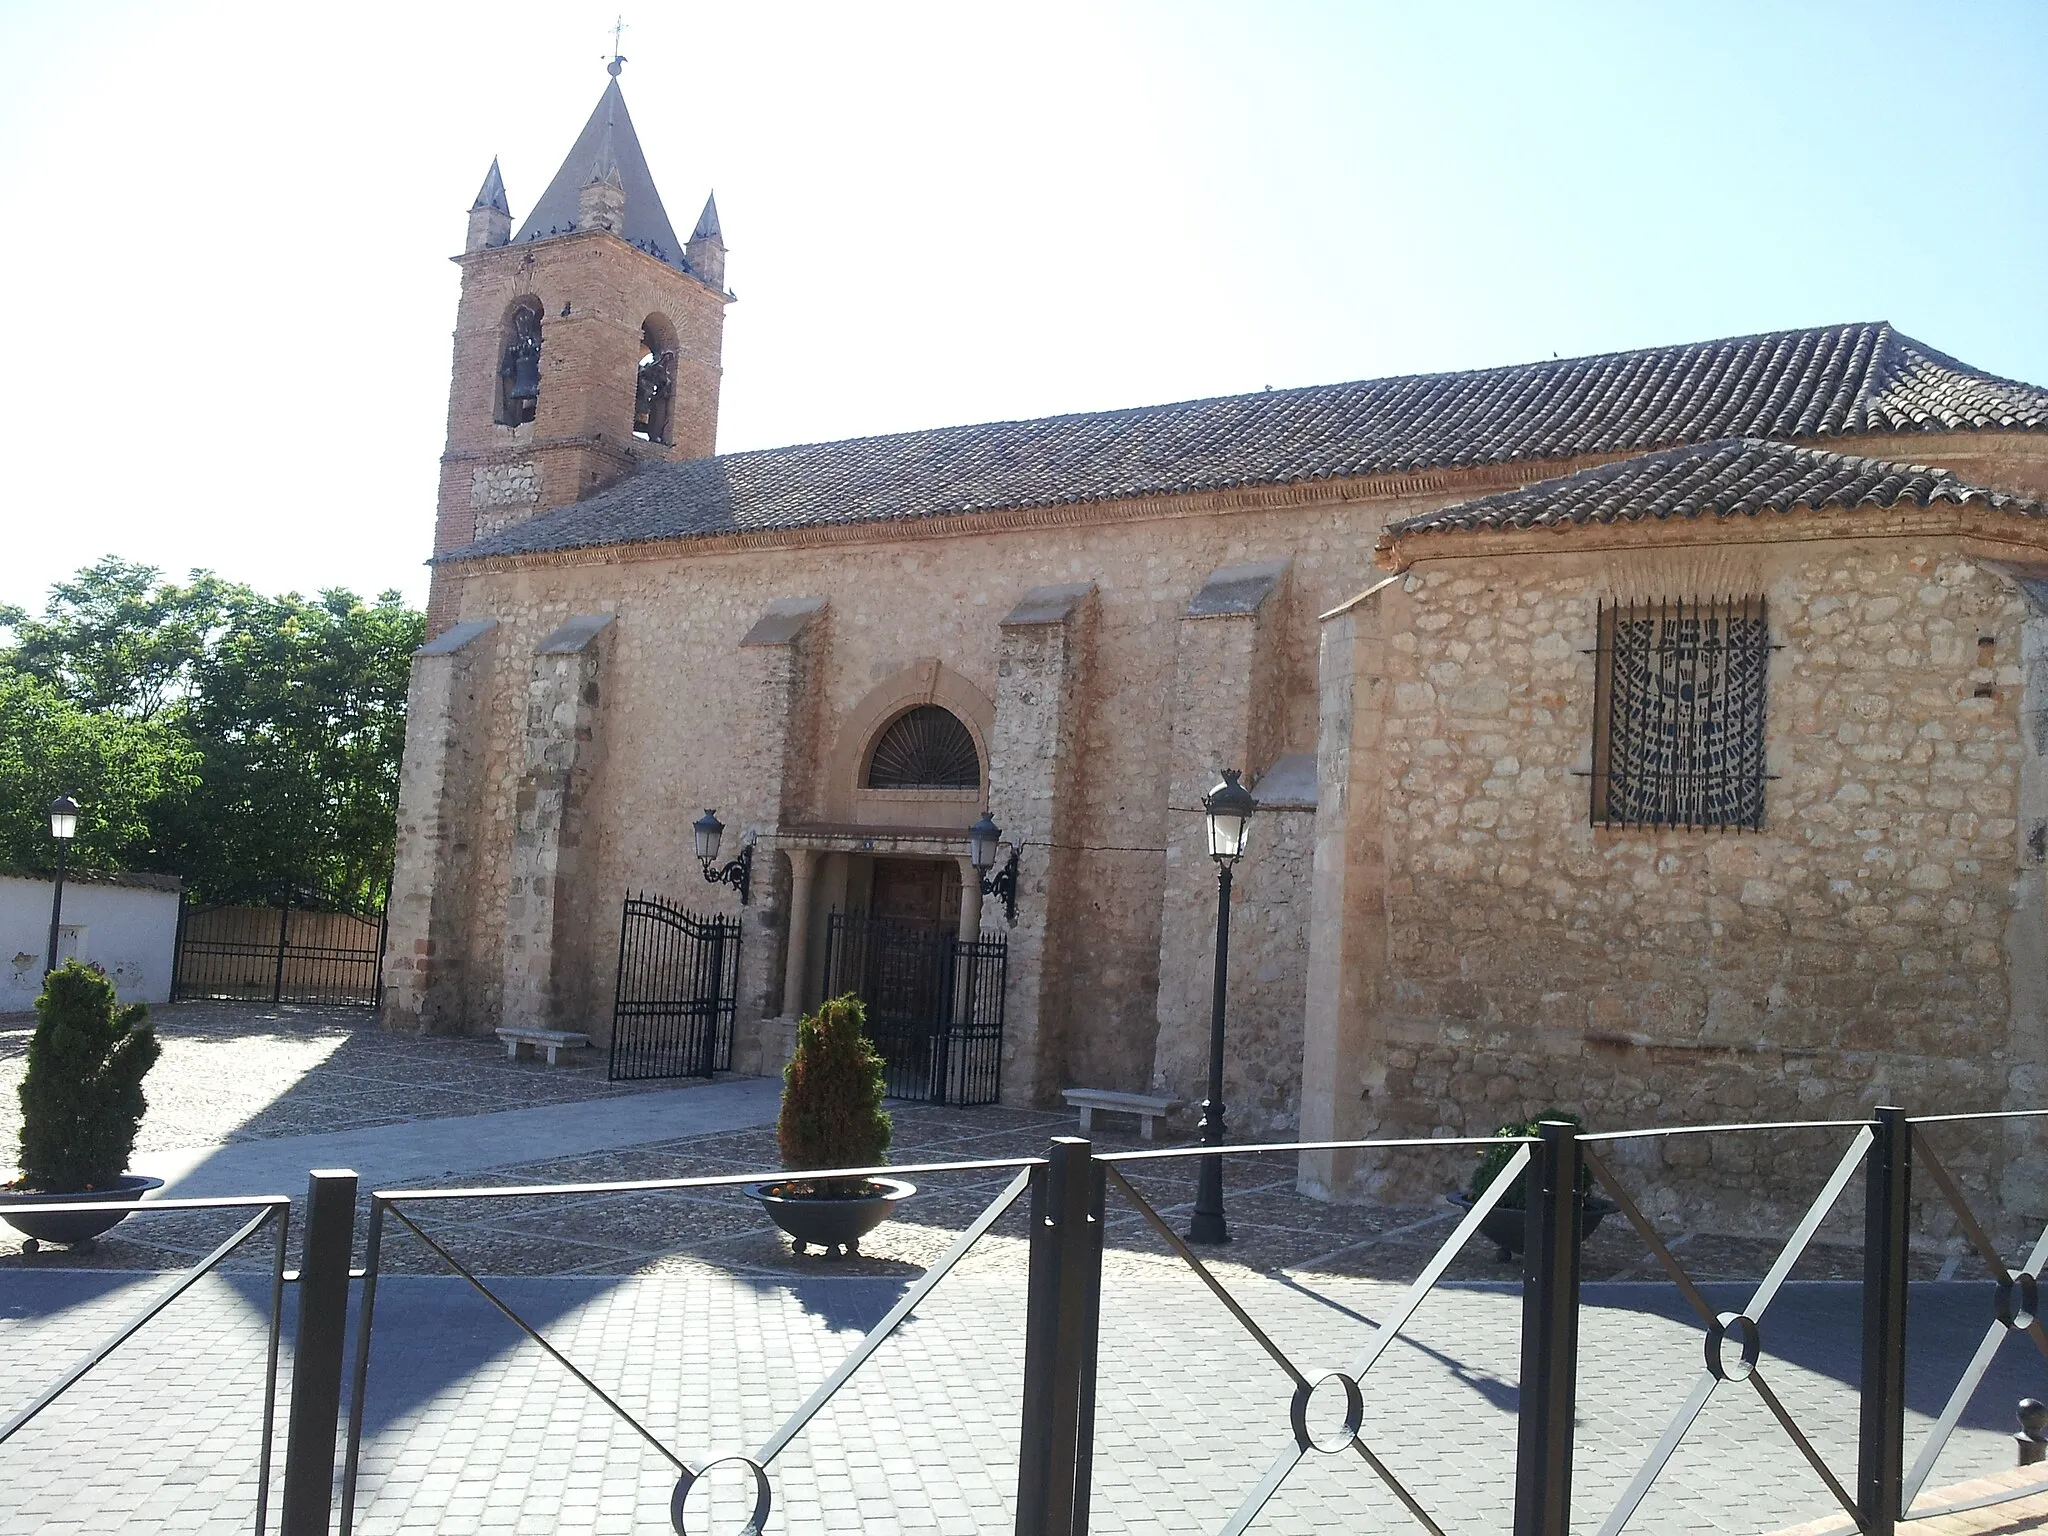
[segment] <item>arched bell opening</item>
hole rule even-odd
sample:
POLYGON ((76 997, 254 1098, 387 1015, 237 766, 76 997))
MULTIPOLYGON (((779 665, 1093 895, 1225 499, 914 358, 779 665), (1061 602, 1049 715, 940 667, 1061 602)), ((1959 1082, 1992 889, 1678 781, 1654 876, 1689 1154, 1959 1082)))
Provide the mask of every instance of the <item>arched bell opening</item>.
POLYGON ((678 347, 672 327, 658 314, 643 322, 640 356, 636 371, 633 433, 638 440, 665 445, 673 442, 673 405, 678 347))
POLYGON ((516 301, 507 313, 502 330, 494 419, 499 425, 516 426, 530 423, 535 419, 540 388, 540 359, 542 347, 543 311, 538 299, 528 298, 516 301))

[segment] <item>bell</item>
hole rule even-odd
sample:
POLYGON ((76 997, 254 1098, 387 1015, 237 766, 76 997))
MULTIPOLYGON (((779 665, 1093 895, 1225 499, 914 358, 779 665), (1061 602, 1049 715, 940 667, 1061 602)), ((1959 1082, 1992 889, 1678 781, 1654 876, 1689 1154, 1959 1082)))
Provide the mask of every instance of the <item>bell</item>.
POLYGON ((510 383, 505 396, 508 401, 519 402, 536 400, 539 393, 538 350, 521 346, 515 348, 509 362, 510 383))

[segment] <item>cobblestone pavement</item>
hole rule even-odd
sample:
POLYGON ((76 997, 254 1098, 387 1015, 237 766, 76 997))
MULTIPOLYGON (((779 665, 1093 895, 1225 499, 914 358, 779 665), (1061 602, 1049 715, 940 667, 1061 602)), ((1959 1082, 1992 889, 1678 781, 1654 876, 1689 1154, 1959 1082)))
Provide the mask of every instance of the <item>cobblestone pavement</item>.
MULTIPOLYGON (((397 1276, 381 1287, 357 1530, 368 1533, 664 1530, 674 1468, 460 1280, 397 1276)), ((246 1527, 251 1517, 264 1337, 259 1276, 209 1279, 176 1305, 176 1330, 153 1328, 0 1452, 0 1532, 246 1527)), ((1012 1519, 1023 1277, 1016 1257, 953 1275, 774 1464, 778 1531, 1003 1532, 1012 1519)), ((758 1447, 901 1291, 879 1276, 770 1281, 705 1266, 619 1280, 582 1276, 510 1277, 493 1288, 638 1416, 654 1438, 691 1462, 758 1447)), ((1175 1259, 1132 1255, 1112 1265, 1105 1284, 1093 1528, 1102 1532, 1215 1531, 1288 1441, 1286 1380, 1175 1259)), ((1365 1439, 1448 1531, 1504 1531, 1511 1495, 1519 1299, 1511 1286, 1449 1285, 1434 1296, 1366 1379, 1365 1439)), ((1591 1286, 1584 1321, 1575 1505, 1584 1530, 1597 1524, 1699 1372, 1699 1336, 1660 1286, 1591 1286)), ((1729 1383, 1711 1401, 1630 1530, 1756 1532, 1825 1513, 1829 1498, 1751 1391, 1729 1383)), ((1855 1288, 1822 1283, 1787 1288, 1766 1330, 1770 1382, 1841 1477, 1854 1469, 1855 1288)), ((0 1411, 16 1410, 37 1383, 163 1281, 49 1271, 13 1277, 4 1294, 11 1364, 0 1411)), ((1310 1374, 1353 1358, 1400 1292, 1390 1281, 1225 1271, 1234 1293, 1310 1374)), ((1305 1458, 1253 1529, 1281 1534, 1411 1528, 1356 1456, 1305 1458)), ((1924 1288, 1912 1391, 1916 1440, 1990 1307, 1982 1286, 1924 1288)), ((1987 1411, 1958 1435, 1934 1476, 1937 1484, 2004 1468, 2012 1459, 1997 1408, 2040 1386, 2039 1360, 2011 1345, 1981 1395, 1987 1411)), ((744 1522, 728 1479, 712 1502, 692 1531, 736 1532, 744 1522)), ((1719 1287, 1715 1304, 1739 1302, 1741 1287, 1719 1287)))
MULTIPOLYGON (((467 1200, 411 1206, 413 1218, 634 1411, 657 1440, 688 1459, 755 1447, 1008 1181, 1007 1169, 916 1176, 921 1194, 848 1260, 797 1259, 744 1196, 730 1189, 467 1200)), ((663 1530, 675 1470, 409 1233, 392 1227, 385 1244, 359 1531, 663 1530)), ((1006 1530, 1014 1491, 1025 1240, 1015 1207, 775 1465, 778 1532, 1006 1530)), ((267 1292, 253 1251, 241 1271, 209 1278, 0 1452, 0 1532, 247 1526, 252 1512, 267 1292)), ((1094 1528, 1107 1533, 1215 1530, 1288 1438, 1286 1379, 1114 1189, 1108 1218, 1094 1528)), ((352 1030, 299 1009, 231 1019, 177 1014, 165 1034, 198 1046, 251 1038, 273 1101, 245 1082, 214 1089, 197 1049, 160 1087, 159 1107, 222 1136, 273 1126, 335 1127, 284 1100, 328 1116, 480 1112, 550 1094, 606 1094, 601 1073, 510 1065, 488 1047, 352 1030)), ((1511 1484, 1520 1299, 1488 1245, 1475 1241, 1367 1381, 1364 1436, 1450 1531, 1504 1530, 1511 1484)), ((1343 1366, 1453 1227, 1445 1204, 1331 1207, 1294 1195, 1292 1159, 1270 1153, 1230 1159, 1231 1246, 1215 1255, 1216 1272, 1306 1371, 1343 1366)), ((1587 1245, 1576 1507, 1592 1530, 1700 1372, 1700 1331, 1627 1226, 1610 1219, 1587 1245)), ((0 1417, 169 1282, 144 1272, 185 1265, 229 1228, 223 1216, 169 1214, 132 1219, 90 1254, 0 1255, 0 1417)), ((1826 1514, 1829 1496, 1746 1386, 1721 1386, 1630 1530, 1757 1532, 1826 1514)), ((1825 1232, 1765 1320, 1766 1376, 1840 1476, 1854 1467, 1857 1321, 1857 1251, 1825 1232)), ((701 1136, 466 1176, 463 1186, 718 1175, 773 1167, 770 1131, 701 1136)), ((1284 1533, 1413 1527, 1359 1458, 1346 1454, 1303 1461, 1253 1529, 1284 1533)), ((896 1163, 1029 1157, 1073 1123, 1057 1114, 912 1106, 897 1110, 896 1163)), ((1913 1409, 1924 1428, 1991 1315, 1988 1287, 1956 1282, 1915 1288, 1913 1409)), ((1929 1486, 2008 1467, 2011 1404, 2048 1391, 2041 1357, 2009 1343, 1929 1486)), ((1719 1306, 1739 1306, 1778 1244, 1689 1232, 1669 1222, 1673 1250, 1719 1306)), ((1193 1161, 1125 1163, 1129 1180, 1175 1230, 1186 1226, 1193 1161)), ((736 1531, 745 1522, 728 1500, 715 1511, 691 1530, 736 1531)), ((1956 1268, 1932 1256, 1915 1262, 1922 1280, 1956 1268)), ((1136 1140, 1107 1133, 1099 1151, 1136 1151, 1136 1140)))
MULTIPOLYGON (((499 1042, 383 1032, 366 1009, 206 1001, 153 1006, 149 1013, 165 1050, 145 1083, 149 1106, 136 1146, 143 1152, 317 1133, 671 1088, 670 1082, 609 1083, 600 1054, 586 1051, 584 1062, 551 1069, 507 1061, 499 1042)), ((18 1088, 36 1018, 20 1013, 0 1015, 0 1157, 11 1161, 19 1126, 18 1088)))

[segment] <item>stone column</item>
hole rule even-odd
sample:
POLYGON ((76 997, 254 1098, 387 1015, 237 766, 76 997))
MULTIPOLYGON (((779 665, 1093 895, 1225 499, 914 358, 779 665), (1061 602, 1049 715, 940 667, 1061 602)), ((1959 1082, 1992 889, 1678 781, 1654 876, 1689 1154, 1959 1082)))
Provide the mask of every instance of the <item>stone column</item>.
POLYGON ((582 1028, 582 1022, 562 1019, 558 963, 568 921, 562 886, 576 873, 582 794, 601 757, 599 677, 603 653, 601 639, 614 621, 609 614, 574 617, 543 639, 533 653, 528 683, 521 769, 515 803, 514 845, 509 867, 501 1023, 544 1028, 582 1028))
POLYGON ((962 857, 957 861, 960 869, 960 900, 957 937, 962 941, 972 941, 978 937, 982 917, 983 897, 980 885, 981 873, 975 869, 970 857, 962 857))
POLYGON ((810 1005, 810 982, 808 960, 813 883, 817 856, 814 850, 806 848, 786 849, 791 866, 790 907, 785 955, 780 1016, 791 1019, 799 1017, 810 1005))
MULTIPOLYGON (((741 640, 735 662, 748 688, 747 730, 732 741, 730 823, 768 836, 795 813, 808 788, 817 739, 817 687, 827 635, 825 598, 801 597, 772 600, 741 640)), ((744 1070, 779 1073, 794 1045, 794 1023, 808 999, 803 964, 815 854, 809 849, 785 849, 790 861, 787 881, 773 855, 757 856, 752 911, 743 915, 740 983, 735 1024, 735 1064, 744 1070)))
POLYGON ((406 735, 397 805, 395 859, 388 909, 381 1020, 385 1028, 460 1033, 471 1027, 463 969, 467 956, 477 779, 482 753, 482 723, 495 650, 496 621, 487 619, 458 622, 414 653, 409 686, 406 735))
POLYGON ((1009 930, 1001 1095, 1005 1104, 1030 1105, 1048 1100, 1061 1085, 1064 1000, 1057 986, 1061 904, 1073 883, 1069 857, 1060 850, 1073 808, 1084 684, 1094 608, 1094 584, 1040 587, 1028 592, 1001 624, 989 773, 991 811, 1007 842, 1022 849, 1017 922, 1009 930))
MULTIPOLYGON (((1391 576, 1324 618, 1319 645, 1317 799, 1300 1135, 1303 1140, 1358 1139, 1374 1118, 1361 1099, 1361 1088, 1384 1087, 1385 1063, 1372 1058, 1387 986, 1388 926, 1386 786, 1380 747, 1387 680, 1384 672, 1387 588, 1401 578, 1391 576)), ((1345 1195, 1359 1169, 1356 1152, 1301 1153, 1297 1184, 1303 1192, 1327 1199, 1345 1195)))
MULTIPOLYGON (((1279 751, 1277 707, 1284 691, 1282 625, 1288 564, 1285 559, 1218 569, 1190 600, 1179 623, 1168 798, 1165 888, 1162 908, 1153 1091, 1195 1105, 1206 1096, 1214 965, 1218 873, 1207 851, 1206 823, 1197 809, 1225 768, 1238 768, 1253 788, 1279 751)), ((1233 930, 1239 944, 1249 948, 1251 919, 1274 877, 1274 827, 1253 822, 1246 858, 1234 870, 1233 930)), ((1273 1128, 1254 1124, 1248 1112, 1242 1048, 1255 1023, 1238 1008, 1246 966, 1233 966, 1229 1014, 1237 1046, 1226 1055, 1225 1100, 1231 1132, 1252 1134, 1273 1128)))

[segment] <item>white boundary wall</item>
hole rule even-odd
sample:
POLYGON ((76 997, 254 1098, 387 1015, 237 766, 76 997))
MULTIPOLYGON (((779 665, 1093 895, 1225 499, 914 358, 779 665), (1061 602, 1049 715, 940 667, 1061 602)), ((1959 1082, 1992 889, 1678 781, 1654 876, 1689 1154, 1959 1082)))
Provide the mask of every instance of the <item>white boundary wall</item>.
MULTIPOLYGON (((114 980, 121 1002, 168 1002, 172 982, 179 904, 177 882, 160 877, 100 876, 65 881, 59 939, 59 962, 74 957, 97 963, 114 980)), ((53 886, 51 881, 0 875, 0 1013, 30 1011, 41 988, 47 950, 53 886)))

